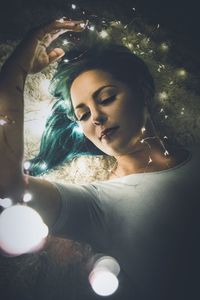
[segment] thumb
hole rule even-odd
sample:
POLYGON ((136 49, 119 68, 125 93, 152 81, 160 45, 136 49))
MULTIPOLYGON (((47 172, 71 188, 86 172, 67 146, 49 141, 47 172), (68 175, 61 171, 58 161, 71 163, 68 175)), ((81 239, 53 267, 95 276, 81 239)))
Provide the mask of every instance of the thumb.
POLYGON ((49 58, 49 62, 51 63, 59 59, 63 56, 65 55, 65 53, 63 49, 59 48, 55 48, 48 53, 49 58))

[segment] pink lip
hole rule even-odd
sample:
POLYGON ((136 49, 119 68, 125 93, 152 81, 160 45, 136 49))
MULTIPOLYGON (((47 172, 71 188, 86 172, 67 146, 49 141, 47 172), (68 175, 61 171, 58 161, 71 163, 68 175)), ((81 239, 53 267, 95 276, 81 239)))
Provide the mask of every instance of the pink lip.
POLYGON ((114 131, 120 127, 117 126, 115 127, 108 128, 102 131, 100 136, 100 140, 103 138, 105 138, 111 135, 113 135, 111 134, 115 132, 114 131))

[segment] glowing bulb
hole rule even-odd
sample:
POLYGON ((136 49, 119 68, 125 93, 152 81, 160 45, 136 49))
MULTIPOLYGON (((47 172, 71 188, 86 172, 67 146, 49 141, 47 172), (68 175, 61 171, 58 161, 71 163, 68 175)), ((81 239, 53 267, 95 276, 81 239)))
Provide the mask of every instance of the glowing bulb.
POLYGON ((0 206, 4 208, 5 209, 11 206, 12 206, 13 203, 11 199, 10 198, 6 198, 2 199, 0 197, 0 206))
POLYGON ((152 162, 152 160, 150 156, 149 159, 148 164, 152 162))
POLYGON ((64 39, 62 43, 64 45, 66 45, 70 43, 67 39, 64 39))
POLYGON ((179 77, 184 79, 185 77, 186 79, 187 73, 185 69, 179 69, 177 72, 177 74, 179 77))
POLYGON ((164 91, 160 93, 159 94, 159 99, 162 100, 167 100, 168 98, 168 94, 164 91))
POLYGON ((117 261, 113 258, 109 256, 104 256, 99 259, 95 264, 93 269, 89 276, 89 281, 95 293, 101 296, 107 296, 111 295, 118 289, 119 283, 117 276, 118 275, 120 271, 120 267, 117 261))
POLYGON ((109 36, 106 30, 102 30, 99 34, 100 37, 103 38, 107 38, 109 36))
POLYGON ((7 121, 3 119, 0 119, 0 126, 5 126, 3 125, 7 124, 7 121))
POLYGON ((43 170, 47 169, 47 165, 46 162, 43 162, 40 166, 41 169, 43 170))
POLYGON ((160 49, 164 52, 165 52, 169 50, 169 47, 167 43, 163 42, 162 44, 161 42, 160 49))
POLYGON ((69 59, 64 59, 65 64, 66 63, 69 62, 69 59))
POLYGON ((88 27, 90 29, 88 30, 94 31, 95 29, 95 27, 96 26, 92 25, 88 27))
POLYGON ((142 127, 141 131, 143 134, 146 129, 145 127, 142 127))
POLYGON ((132 49, 133 48, 133 44, 131 43, 129 43, 127 44, 128 48, 132 49))
POLYGON ((1 213, 0 218, 0 247, 3 251, 9 255, 17 256, 31 251, 35 251, 36 248, 43 246, 44 240, 48 234, 48 227, 44 224, 42 219, 36 211, 29 207, 22 205, 15 205, 6 209, 1 213))
POLYGON ((107 296, 111 295, 117 290, 119 283, 117 277, 112 273, 106 270, 102 270, 98 269, 100 270, 94 270, 90 275, 89 280, 93 290, 94 290, 95 293, 101 296, 107 296))
POLYGON ((32 200, 32 195, 29 193, 25 193, 23 199, 23 201, 27 203, 28 202, 32 200))
POLYGON ((72 9, 76 10, 74 9, 76 9, 76 5, 74 4, 71 5, 72 9))
POLYGON ((24 164, 24 169, 27 170, 29 169, 31 165, 30 161, 25 161, 24 164))

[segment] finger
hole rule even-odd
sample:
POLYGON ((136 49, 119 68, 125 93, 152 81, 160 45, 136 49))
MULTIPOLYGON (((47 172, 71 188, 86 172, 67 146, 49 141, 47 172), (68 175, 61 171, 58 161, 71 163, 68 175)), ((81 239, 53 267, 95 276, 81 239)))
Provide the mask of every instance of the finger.
POLYGON ((59 59, 63 56, 65 55, 65 53, 63 49, 59 48, 54 48, 53 51, 52 49, 48 55, 49 57, 49 62, 51 63, 59 59))
POLYGON ((45 45, 45 47, 47 47, 56 39, 61 35, 68 31, 80 32, 84 30, 87 27, 88 21, 78 21, 66 20, 66 18, 61 18, 63 19, 53 21, 53 22, 39 30, 36 35, 36 37, 40 43, 41 45, 45 45))
POLYGON ((49 32, 51 32, 55 30, 66 30, 73 31, 80 30, 84 30, 86 26, 87 22, 88 21, 82 21, 66 20, 62 18, 63 19, 57 20, 56 20, 48 25, 48 26, 44 28, 44 31, 49 32))

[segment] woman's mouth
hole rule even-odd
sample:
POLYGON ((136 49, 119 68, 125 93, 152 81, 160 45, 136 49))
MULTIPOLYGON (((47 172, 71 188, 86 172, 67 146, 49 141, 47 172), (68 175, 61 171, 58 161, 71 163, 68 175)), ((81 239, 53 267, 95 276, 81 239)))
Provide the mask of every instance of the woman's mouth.
POLYGON ((104 139, 108 139, 110 137, 114 135, 112 134, 116 134, 115 133, 119 127, 120 126, 115 126, 117 127, 108 128, 103 131, 102 132, 100 138, 100 140, 104 139))

